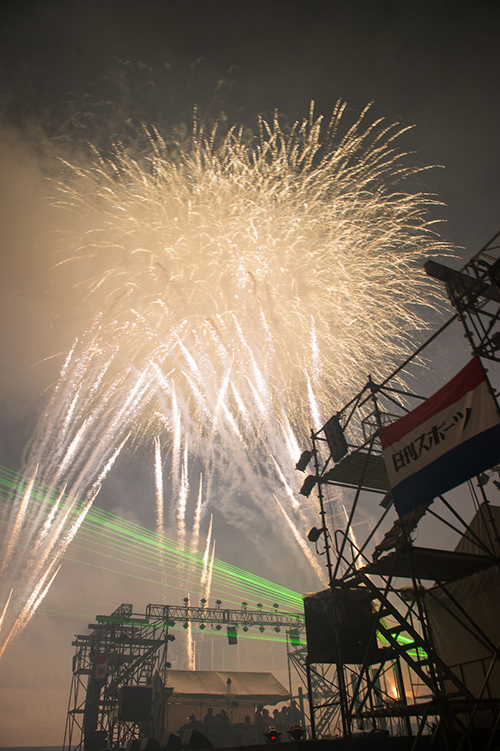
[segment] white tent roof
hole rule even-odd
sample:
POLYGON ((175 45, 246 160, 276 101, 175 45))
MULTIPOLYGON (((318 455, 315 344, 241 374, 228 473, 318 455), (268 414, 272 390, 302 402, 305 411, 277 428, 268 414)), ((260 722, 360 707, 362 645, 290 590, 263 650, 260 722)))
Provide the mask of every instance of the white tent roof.
POLYGON ((225 698, 229 696, 233 699, 266 701, 268 703, 275 703, 288 700, 290 695, 283 685, 278 681, 272 673, 258 672, 200 671, 171 670, 167 674, 166 687, 173 689, 172 698, 225 698), (228 687, 228 678, 231 682, 228 687))

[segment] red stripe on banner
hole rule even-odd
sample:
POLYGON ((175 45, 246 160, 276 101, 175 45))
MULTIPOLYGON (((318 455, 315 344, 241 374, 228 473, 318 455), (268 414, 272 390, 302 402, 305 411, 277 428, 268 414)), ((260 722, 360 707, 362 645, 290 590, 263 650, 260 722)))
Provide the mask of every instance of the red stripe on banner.
POLYGON ((474 357, 456 376, 432 396, 409 413, 390 425, 380 429, 379 436, 383 450, 402 438, 408 433, 444 409, 452 405, 460 399, 468 392, 474 389, 486 379, 483 367, 479 357, 474 357))

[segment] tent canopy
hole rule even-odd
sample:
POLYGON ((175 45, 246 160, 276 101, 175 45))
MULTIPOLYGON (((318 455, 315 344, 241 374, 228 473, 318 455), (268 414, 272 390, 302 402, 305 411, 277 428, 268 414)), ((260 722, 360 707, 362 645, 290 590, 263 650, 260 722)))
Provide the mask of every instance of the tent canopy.
POLYGON ((196 699, 223 698, 237 699, 243 701, 260 701, 264 703, 273 704, 291 699, 290 694, 272 673, 258 672, 198 671, 174 670, 170 669, 167 674, 166 688, 172 688, 172 699, 192 700, 196 699))

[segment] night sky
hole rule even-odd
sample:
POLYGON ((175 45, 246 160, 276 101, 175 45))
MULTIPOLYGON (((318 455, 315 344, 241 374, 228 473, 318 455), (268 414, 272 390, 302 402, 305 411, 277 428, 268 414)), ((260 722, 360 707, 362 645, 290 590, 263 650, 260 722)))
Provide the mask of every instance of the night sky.
MULTIPOLYGON (((173 124, 189 122, 195 105, 204 116, 253 125, 257 114, 269 115, 276 109, 291 121, 305 116, 313 99, 316 113, 328 116, 338 99, 345 99, 353 116, 373 101, 372 116, 415 126, 402 141, 416 164, 442 166, 425 174, 424 189, 437 193, 445 205, 440 210, 442 236, 459 247, 454 266, 469 258, 500 229, 498 160, 500 123, 498 33, 499 14, 497 3, 363 2, 256 0, 251 3, 205 0, 176 2, 61 2, 20 1, 6 4, 0 14, 0 294, 2 367, 0 373, 0 464, 16 471, 20 467, 23 448, 32 431, 39 409, 79 326, 73 292, 52 269, 52 228, 46 201, 47 154, 53 146, 75 153, 88 141, 104 145, 115 136, 131 133, 140 121, 173 124)), ((154 524, 152 503, 137 504, 133 499, 151 491, 150 469, 138 464, 118 470, 98 502, 108 509, 123 507, 145 524, 154 524)), ((467 359, 461 331, 456 329, 441 347, 458 367, 467 359)), ((251 552, 241 552, 229 537, 221 543, 227 561, 251 567, 251 552)), ((54 624, 47 615, 42 627, 52 629, 64 643, 65 654, 75 628, 74 621, 54 624)), ((37 659, 36 642, 43 630, 32 623, 17 645, 37 659)), ((0 664, 0 689, 10 688, 7 669, 0 664)), ((17 688, 35 688, 21 677, 17 688)), ((61 734, 47 729, 47 736, 59 741, 61 734)), ((69 667, 60 687, 69 687, 69 667)), ((35 742, 19 735, 19 744, 35 742)), ((11 670, 19 651, 8 662, 11 670)), ((258 572, 273 579, 273 571, 258 572)), ((293 586, 307 586, 307 578, 293 586)))

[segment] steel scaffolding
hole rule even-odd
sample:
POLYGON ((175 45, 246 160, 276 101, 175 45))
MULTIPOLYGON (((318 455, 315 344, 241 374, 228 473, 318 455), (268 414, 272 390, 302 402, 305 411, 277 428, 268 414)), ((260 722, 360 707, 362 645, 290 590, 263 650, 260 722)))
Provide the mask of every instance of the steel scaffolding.
POLYGON ((408 364, 458 316, 474 354, 500 362, 500 245, 495 244, 500 233, 458 273, 432 261, 425 265, 429 274, 446 282, 450 299, 458 313, 381 384, 368 377, 365 386, 318 431, 311 431, 311 448, 303 454, 296 467, 302 471, 312 461, 312 473, 306 476, 301 492, 308 497, 315 488, 319 499, 321 527, 310 532, 310 541, 322 543, 331 587, 315 596, 306 607, 308 648, 307 671, 313 736, 324 737, 327 725, 331 734, 348 738, 358 731, 380 731, 413 736, 415 749, 422 735, 432 733, 444 739, 456 738, 459 749, 466 743, 489 749, 500 720, 500 698, 489 690, 489 681, 499 666, 499 647, 453 594, 455 584, 484 571, 498 570, 500 563, 499 538, 486 494, 484 476, 469 483, 473 510, 481 511, 493 529, 490 544, 479 538, 446 497, 440 496, 388 525, 393 504, 378 431, 411 411, 426 398, 406 388, 404 374, 408 364), (428 605, 435 600, 484 651, 483 681, 478 690, 472 690, 461 666, 449 665, 438 652, 428 618, 428 605), (477 554, 416 546, 413 537, 423 515, 462 535, 477 546, 477 554), (346 523, 334 520, 327 524, 329 486, 346 489, 352 502, 346 523), (373 521, 376 497, 382 510, 361 544, 354 533, 362 511, 368 509, 373 521), (328 664, 331 688, 329 700, 314 697, 313 677, 328 664), (345 627, 354 614, 365 624, 354 647, 345 627), (322 630, 329 630, 328 651, 315 631, 314 620, 320 618, 322 630), (488 730, 478 731, 476 721, 480 714, 488 730), (373 618, 361 607, 367 602, 373 618), (325 710, 329 710, 330 722, 325 724, 325 710))
MULTIPOLYGON (((90 634, 78 635, 74 641, 73 673, 63 747, 64 751, 79 751, 91 745, 90 739, 98 732, 106 733, 108 746, 124 746, 132 739, 147 736, 160 740, 164 732, 164 711, 167 694, 165 689, 167 674, 170 664, 167 659, 168 643, 176 638, 169 632, 176 623, 197 623, 211 625, 217 630, 223 626, 242 629, 271 627, 276 630, 287 629, 287 655, 300 675, 301 656, 303 651, 304 616, 300 613, 282 613, 277 608, 272 611, 256 610, 232 610, 217 606, 216 608, 149 604, 142 614, 134 613, 132 604, 122 604, 110 615, 97 615, 95 623, 89 624, 90 634), (124 715, 121 700, 123 689, 130 687, 151 688, 151 710, 146 718, 134 721, 124 715), (99 665, 104 665, 102 676, 99 672, 99 665)), ((302 694, 299 690, 298 703, 303 711, 302 694)))

